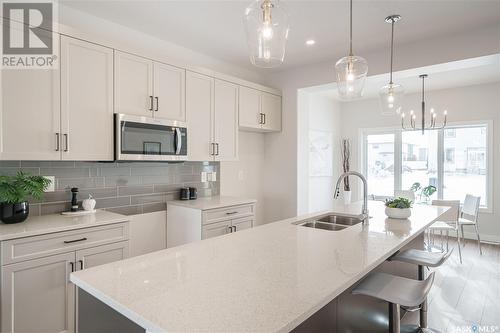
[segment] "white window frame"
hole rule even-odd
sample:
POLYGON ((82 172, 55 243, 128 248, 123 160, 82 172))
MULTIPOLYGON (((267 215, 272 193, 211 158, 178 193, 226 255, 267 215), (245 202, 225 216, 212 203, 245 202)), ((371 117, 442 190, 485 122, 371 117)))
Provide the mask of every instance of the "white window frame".
MULTIPOLYGON (((402 179, 402 134, 403 130, 399 127, 385 127, 381 128, 363 128, 359 130, 360 146, 360 157, 363 175, 367 175, 367 141, 366 139, 368 135, 385 134, 394 134, 394 191, 401 189, 402 179)), ((480 207, 480 212, 489 213, 493 213, 493 159, 494 146, 493 120, 486 120, 484 121, 474 121, 454 122, 448 123, 447 128, 458 128, 477 127, 482 126, 486 127, 487 154, 486 159, 487 170, 486 171, 486 192, 485 205, 480 207)), ((444 184, 443 185, 444 167, 444 130, 438 128, 438 199, 442 199, 444 184)), ((384 199, 387 197, 381 196, 375 196, 374 199, 384 199)))

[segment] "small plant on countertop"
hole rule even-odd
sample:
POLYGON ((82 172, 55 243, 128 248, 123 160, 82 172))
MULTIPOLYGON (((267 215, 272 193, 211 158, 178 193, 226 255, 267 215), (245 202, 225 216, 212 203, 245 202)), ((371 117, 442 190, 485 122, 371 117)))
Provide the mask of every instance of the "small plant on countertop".
POLYGON ((22 202, 27 200, 30 196, 38 200, 42 198, 44 192, 50 184, 50 180, 41 176, 36 176, 19 170, 15 176, 0 176, 0 203, 4 203, 13 204, 22 202))
POLYGON ((413 202, 406 198, 400 197, 390 200, 386 200, 385 205, 387 207, 392 208, 396 208, 403 209, 412 208, 412 206, 413 202))

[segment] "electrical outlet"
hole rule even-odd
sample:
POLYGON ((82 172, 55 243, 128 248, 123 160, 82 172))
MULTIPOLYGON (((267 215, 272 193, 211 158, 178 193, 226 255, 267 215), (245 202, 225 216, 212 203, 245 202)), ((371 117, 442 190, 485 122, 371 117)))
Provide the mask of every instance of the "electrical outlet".
POLYGON ((210 182, 212 181, 212 173, 211 172, 207 172, 207 181, 210 182))
POLYGON ((55 190, 55 176, 42 176, 45 178, 51 181, 49 185, 45 191, 46 192, 54 192, 55 190))
POLYGON ((201 182, 205 182, 209 181, 207 179, 207 172, 201 172, 201 182))

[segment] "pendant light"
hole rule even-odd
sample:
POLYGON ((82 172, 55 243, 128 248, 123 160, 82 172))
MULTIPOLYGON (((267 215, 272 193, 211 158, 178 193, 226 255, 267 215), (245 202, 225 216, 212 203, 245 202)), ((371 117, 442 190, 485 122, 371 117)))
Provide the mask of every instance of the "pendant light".
POLYGON ((352 15, 353 11, 352 0, 350 0, 350 24, 349 28, 350 34, 349 55, 337 61, 335 68, 337 79, 337 84, 340 97, 344 99, 350 99, 362 97, 364 85, 368 70, 368 66, 367 61, 363 58, 358 56, 354 56, 352 48, 352 15))
POLYGON ((250 60, 253 65, 264 68, 270 68, 280 66, 284 61, 286 45, 289 31, 288 15, 284 9, 280 7, 279 0, 255 0, 246 8, 244 18, 245 27, 250 56, 250 60))
POLYGON ((422 74, 418 77, 422 79, 422 85, 421 118, 421 127, 416 126, 416 115, 413 110, 410 111, 409 120, 409 125, 405 125, 405 113, 401 113, 401 125, 403 130, 421 130, 423 136, 425 130, 438 129, 444 129, 447 125, 447 110, 443 110, 443 122, 439 125, 436 124, 437 115, 434 109, 431 107, 429 114, 430 120, 427 125, 426 118, 426 113, 425 90, 425 79, 429 76, 426 74, 422 74))
POLYGON ((404 88, 400 85, 393 82, 393 65, 394 43, 394 27, 395 23, 401 19, 401 15, 391 15, 385 18, 385 22, 390 23, 391 25, 391 41, 390 64, 390 78, 389 83, 381 88, 379 92, 380 99, 382 110, 382 114, 391 115, 396 114, 400 114, 402 108, 402 104, 404 92, 404 88))

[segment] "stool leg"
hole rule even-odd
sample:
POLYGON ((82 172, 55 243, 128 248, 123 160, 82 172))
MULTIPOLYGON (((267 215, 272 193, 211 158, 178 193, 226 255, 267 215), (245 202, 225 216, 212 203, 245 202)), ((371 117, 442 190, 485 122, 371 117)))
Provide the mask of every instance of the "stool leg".
MULTIPOLYGON (((420 327, 421 329, 427 328, 427 300, 426 298, 422 304, 421 304, 419 313, 420 327)), ((425 275, 424 266, 420 265, 418 265, 418 280, 422 281, 425 280, 425 275)))
POLYGON ((398 304, 390 303, 389 304, 389 333, 400 333, 400 308, 398 304))

